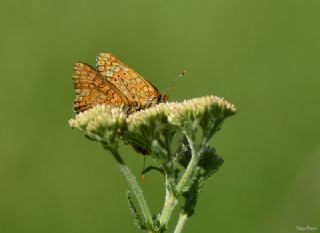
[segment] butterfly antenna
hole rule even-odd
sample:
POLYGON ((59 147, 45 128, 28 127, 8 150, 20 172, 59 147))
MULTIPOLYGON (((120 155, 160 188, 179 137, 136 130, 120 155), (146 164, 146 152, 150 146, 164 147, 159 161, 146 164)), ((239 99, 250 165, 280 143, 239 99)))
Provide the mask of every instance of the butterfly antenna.
POLYGON ((187 71, 185 70, 183 71, 172 81, 171 86, 167 89, 166 93, 169 93, 175 90, 175 86, 174 86, 177 81, 185 75, 186 75, 187 71))

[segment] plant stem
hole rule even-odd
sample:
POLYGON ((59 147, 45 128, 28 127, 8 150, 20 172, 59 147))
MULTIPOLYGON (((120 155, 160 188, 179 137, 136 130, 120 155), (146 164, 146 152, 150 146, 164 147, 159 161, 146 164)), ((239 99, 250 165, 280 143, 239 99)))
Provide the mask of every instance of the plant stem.
MULTIPOLYGON (((164 226, 168 226, 167 225, 170 219, 172 213, 178 202, 177 198, 173 195, 173 193, 166 188, 166 194, 165 199, 164 206, 159 219, 160 225, 164 226)), ((167 176, 166 178, 166 186, 170 184, 168 184, 169 182, 167 176)))
POLYGON ((141 209, 141 211, 147 223, 153 224, 153 220, 149 208, 145 199, 142 191, 138 183, 137 182, 136 178, 128 167, 123 160, 117 150, 111 150, 111 151, 119 166, 121 171, 125 177, 135 197, 136 198, 141 209))
POLYGON ((186 184, 190 179, 191 178, 198 163, 199 156, 197 154, 194 144, 193 140, 188 136, 186 135, 189 145, 190 146, 192 155, 188 165, 178 184, 177 183, 176 191, 180 196, 181 192, 185 186, 186 184))
POLYGON ((187 214, 183 213, 180 213, 179 216, 178 222, 175 228, 175 229, 174 233, 181 233, 185 224, 188 219, 188 218, 187 214))
MULTIPOLYGON (((186 169, 176 187, 176 191, 175 194, 170 191, 166 188, 166 196, 164 206, 159 220, 161 225, 166 226, 167 226, 168 223, 170 219, 172 213, 174 209, 178 203, 178 199, 181 194, 187 183, 192 177, 194 173, 194 171, 197 166, 198 161, 198 157, 195 148, 193 141, 190 137, 187 136, 188 142, 191 149, 192 155, 191 159, 186 169)), ((168 185, 168 177, 166 177, 166 185, 168 185)), ((178 224, 185 224, 182 222, 178 222, 178 224)), ((183 220, 182 218, 181 221, 183 220)))
POLYGON ((166 198, 163 210, 162 209, 161 215, 159 220, 161 225, 162 225, 166 226, 168 223, 170 219, 172 213, 178 202, 178 201, 175 196, 171 193, 168 196, 168 198, 166 198))

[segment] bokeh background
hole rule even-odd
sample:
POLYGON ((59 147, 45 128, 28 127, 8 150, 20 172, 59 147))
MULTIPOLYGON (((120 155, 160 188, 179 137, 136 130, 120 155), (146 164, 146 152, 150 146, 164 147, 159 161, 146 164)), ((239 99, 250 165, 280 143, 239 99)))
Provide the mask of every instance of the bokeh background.
MULTIPOLYGON (((296 227, 310 226, 318 228, 314 232, 320 232, 320 156, 320 92, 320 2, 315 0, 271 0, 267 1, 245 0, 205 0, 201 1, 181 0, 94 0, 42 1, 38 0, 18 1, 0 0, 0 64, 1 70, 0 101, 1 105, 0 124, 0 233, 74 233, 139 232, 133 224, 125 197, 126 184, 112 157, 97 144, 85 139, 80 133, 70 129, 67 121, 75 115, 72 110, 74 91, 71 77, 74 63, 80 60, 93 65, 98 52, 109 51, 115 54, 162 90, 166 90, 177 75, 183 70, 187 70, 189 74, 176 83, 176 89, 171 95, 171 100, 180 100, 212 94, 224 96, 238 107, 238 114, 226 120, 222 129, 212 142, 221 156, 225 159, 225 165, 205 184, 195 216, 186 224, 185 233, 199 232, 206 233, 219 232, 242 233, 297 232, 296 227)), ((162 179, 159 174, 150 173, 143 185, 154 212, 160 211, 163 200, 162 179)), ((121 153, 137 175, 141 170, 143 159, 127 146, 121 146, 121 153)))

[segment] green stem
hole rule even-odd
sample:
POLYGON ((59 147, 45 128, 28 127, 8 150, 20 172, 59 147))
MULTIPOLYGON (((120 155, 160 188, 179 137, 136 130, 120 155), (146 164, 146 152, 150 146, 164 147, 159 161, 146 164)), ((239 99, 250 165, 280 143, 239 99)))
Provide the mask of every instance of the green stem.
POLYGON ((177 183, 176 191, 178 195, 180 195, 187 182, 191 179, 195 169, 197 166, 199 157, 197 154, 194 144, 193 140, 188 136, 186 136, 191 150, 192 155, 188 165, 178 184, 177 183))
POLYGON ((176 226, 175 229, 174 233, 181 233, 185 224, 188 219, 188 218, 187 214, 183 213, 180 213, 179 216, 179 218, 176 226))
MULTIPOLYGON (((163 210, 162 210, 159 221, 162 226, 167 226, 171 216, 174 209, 178 203, 178 199, 177 199, 181 194, 187 183, 192 177, 194 173, 194 171, 197 166, 198 162, 198 158, 193 141, 190 137, 187 136, 187 138, 189 145, 191 149, 192 155, 191 159, 184 173, 181 178, 176 187, 176 191, 177 192, 173 193, 167 189, 166 190, 166 196, 163 210)), ((168 186, 168 177, 166 177, 166 183, 168 186)))
POLYGON ((125 177, 135 197, 136 198, 141 209, 141 211, 144 217, 146 222, 150 224, 153 224, 153 220, 149 208, 145 199, 142 191, 138 183, 137 182, 136 178, 128 167, 123 160, 117 150, 111 150, 111 151, 119 166, 121 171, 125 177))
MULTIPOLYGON (((163 209, 160 216, 159 221, 161 226, 167 226, 168 223, 171 217, 171 215, 178 202, 177 198, 173 195, 173 193, 166 188, 166 193, 164 205, 163 209)), ((166 186, 170 184, 168 184, 169 182, 167 176, 166 178, 166 186)))

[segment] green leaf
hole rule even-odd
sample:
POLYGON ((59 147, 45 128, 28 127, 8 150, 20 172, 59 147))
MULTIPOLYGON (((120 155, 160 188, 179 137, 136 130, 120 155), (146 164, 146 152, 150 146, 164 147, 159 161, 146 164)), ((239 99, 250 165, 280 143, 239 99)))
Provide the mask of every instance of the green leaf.
POLYGON ((185 203, 182 208, 185 213, 186 213, 188 217, 190 217, 194 214, 196 205, 197 204, 201 189, 203 182, 202 176, 201 178, 199 174, 199 176, 196 182, 194 182, 190 189, 186 192, 183 193, 183 197, 185 198, 185 203))

